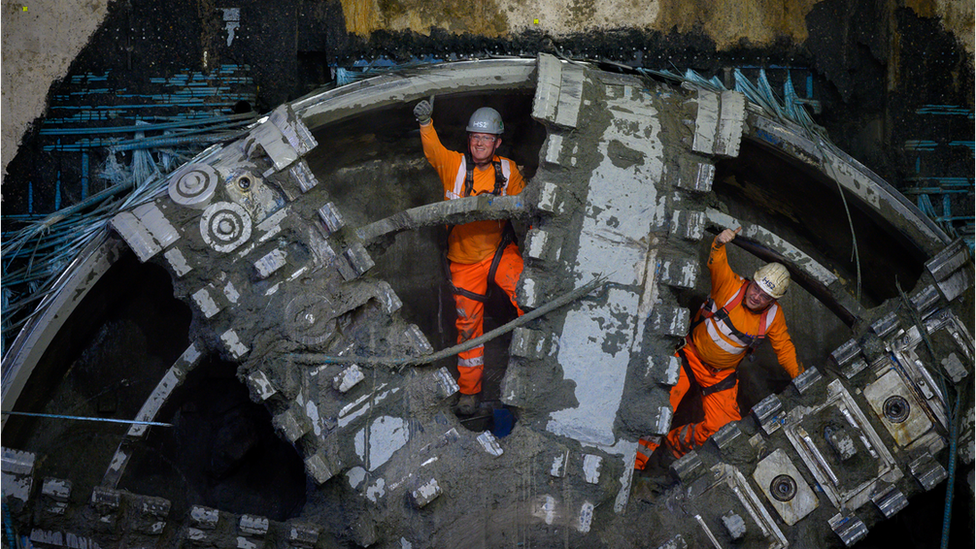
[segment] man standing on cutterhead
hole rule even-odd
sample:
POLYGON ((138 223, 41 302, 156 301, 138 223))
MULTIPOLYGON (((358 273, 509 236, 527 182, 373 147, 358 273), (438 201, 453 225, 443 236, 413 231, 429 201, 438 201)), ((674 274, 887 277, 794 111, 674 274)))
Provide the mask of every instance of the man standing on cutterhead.
MULTIPOLYGON (((517 247, 510 239, 511 228, 507 221, 484 220, 453 226, 449 233, 447 254, 457 313, 458 344, 483 335, 484 302, 490 281, 504 290, 520 316, 522 312, 515 300, 515 289, 523 268, 523 262, 517 247)), ((463 153, 447 150, 441 143, 431 121, 432 103, 425 100, 416 105, 414 113, 419 123, 425 156, 437 172, 443 185, 445 201, 488 193, 499 196, 520 194, 525 186, 524 181, 514 161, 494 155, 502 140, 504 126, 501 116, 495 109, 485 107, 477 109, 471 116, 467 128, 467 151, 463 153)), ((461 396, 458 403, 458 414, 473 415, 478 405, 484 362, 484 344, 458 354, 459 385, 461 396)))
POLYGON ((707 263, 711 279, 711 292, 693 321, 684 345, 675 354, 682 362, 678 383, 670 391, 670 406, 675 410, 693 383, 701 387, 704 421, 673 428, 663 440, 667 447, 654 454, 661 443, 643 439, 639 441, 635 469, 644 470, 652 454, 658 456, 651 465, 659 465, 658 461, 667 462, 703 445, 709 437, 729 422, 741 419, 737 402, 738 386, 736 368, 764 339, 769 339, 781 365, 793 379, 803 370, 797 361, 795 348, 788 333, 784 312, 777 302, 785 293, 790 282, 789 271, 780 263, 769 263, 757 270, 750 281, 736 274, 728 264, 725 246, 735 238, 739 230, 724 229, 713 241, 707 263))

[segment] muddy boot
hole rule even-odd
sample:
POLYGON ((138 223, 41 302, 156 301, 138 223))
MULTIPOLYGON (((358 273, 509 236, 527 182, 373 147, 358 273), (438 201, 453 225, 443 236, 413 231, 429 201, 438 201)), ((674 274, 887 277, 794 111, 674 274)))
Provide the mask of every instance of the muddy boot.
POLYGON ((667 474, 660 476, 652 476, 641 474, 635 474, 632 483, 632 490, 631 497, 643 502, 653 503, 661 494, 678 485, 677 480, 667 474))
POLYGON ((670 465, 676 460, 670 447, 667 443, 663 443, 654 451, 648 460, 644 470, 649 476, 665 476, 669 474, 670 465))
POLYGON ((461 416, 472 416, 477 410, 479 402, 479 395, 477 394, 470 395, 462 394, 459 399, 457 407, 457 414, 461 416))
POLYGON ((676 460, 670 447, 665 443, 659 446, 652 454, 645 465, 644 469, 635 471, 633 481, 632 496, 642 501, 652 502, 661 494, 677 485, 677 479, 670 473, 670 465, 676 460))

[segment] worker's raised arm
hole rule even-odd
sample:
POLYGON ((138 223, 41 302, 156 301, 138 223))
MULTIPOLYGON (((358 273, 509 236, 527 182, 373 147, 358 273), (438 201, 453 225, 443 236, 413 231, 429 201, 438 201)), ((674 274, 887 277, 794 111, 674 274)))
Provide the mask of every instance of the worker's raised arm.
POLYGON ((711 277, 711 295, 724 295, 730 286, 738 287, 742 280, 729 266, 725 248, 725 244, 733 240, 741 228, 735 230, 725 229, 713 240, 707 264, 711 277))
POLYGON ((447 191, 452 185, 460 165, 463 155, 457 152, 446 149, 441 142, 431 120, 432 103, 426 100, 422 100, 414 108, 414 114, 420 126, 420 131, 423 149, 426 158, 436 171, 447 191))

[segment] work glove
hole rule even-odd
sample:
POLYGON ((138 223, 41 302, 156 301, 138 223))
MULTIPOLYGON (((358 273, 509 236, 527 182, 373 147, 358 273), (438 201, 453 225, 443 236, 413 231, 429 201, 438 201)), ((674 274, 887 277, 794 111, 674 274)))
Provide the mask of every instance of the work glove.
POLYGON ((422 99, 415 107, 413 111, 415 117, 420 125, 427 125, 431 120, 432 109, 433 109, 431 102, 422 99))

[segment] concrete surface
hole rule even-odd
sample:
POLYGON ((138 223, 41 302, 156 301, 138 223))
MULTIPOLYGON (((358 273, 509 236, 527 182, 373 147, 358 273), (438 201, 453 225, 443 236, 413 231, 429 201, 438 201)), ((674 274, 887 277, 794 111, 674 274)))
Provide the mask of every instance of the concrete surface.
MULTIPOLYGON (((427 0, 403 0, 392 2, 373 0, 341 0, 348 32, 365 36, 377 30, 409 30, 426 34, 435 26, 456 33, 468 33, 494 37, 529 31, 539 32, 555 37, 590 31, 638 29, 685 33, 701 30, 714 41, 718 50, 728 50, 745 45, 761 47, 785 38, 802 43, 808 36, 806 16, 819 0, 794 0, 787 2, 764 0, 733 0, 707 1, 655 0, 648 2, 634 2, 626 0, 578 0, 571 2, 556 0, 497 0, 490 2, 431 2, 427 0)), ((969 53, 973 54, 973 3, 966 0, 915 0, 903 3, 923 17, 941 17, 946 27, 953 30, 969 53)))
MULTIPOLYGON (((636 544, 652 538, 655 544, 664 541, 660 534, 695 523, 688 520, 671 525, 666 518, 643 521, 646 516, 663 517, 664 498, 635 504, 627 517, 616 519, 609 511, 612 506, 617 513, 625 506, 630 479, 627 468, 614 456, 624 455, 623 464, 627 466, 630 455, 619 445, 615 449, 593 446, 594 442, 606 446, 633 442, 629 435, 639 435, 633 422, 624 426, 622 433, 614 431, 622 426, 613 424, 615 408, 620 404, 635 404, 634 395, 620 385, 634 384, 634 378, 621 375, 628 368, 638 369, 646 361, 640 360, 633 363, 622 361, 612 364, 617 377, 600 386, 601 379, 587 371, 585 361, 574 362, 575 358, 556 354, 559 369, 552 370, 568 384, 576 384, 580 391, 574 391, 570 386, 553 386, 554 399, 545 402, 542 398, 526 409, 518 430, 502 443, 483 435, 476 438, 470 432, 450 433, 456 424, 444 402, 435 402, 427 370, 410 374, 409 382, 385 372, 373 374, 370 383, 361 383, 344 397, 351 401, 339 410, 332 381, 340 370, 333 366, 298 369, 286 361, 265 364, 260 357, 285 354, 301 347, 282 341, 299 332, 302 338, 325 334, 323 337, 331 337, 332 321, 322 321, 323 326, 289 325, 289 319, 311 318, 319 314, 346 316, 341 327, 353 347, 329 350, 368 352, 380 345, 381 348, 408 351, 416 350, 417 339, 410 339, 409 328, 400 322, 417 322, 436 348, 451 337, 443 334, 444 317, 432 307, 429 289, 437 285, 437 277, 429 264, 418 265, 417 256, 436 257, 438 235, 432 232, 405 236, 405 242, 389 248, 388 257, 376 258, 371 277, 392 272, 390 283, 403 303, 402 319, 387 325, 390 310, 377 311, 374 296, 383 292, 348 280, 362 274, 349 271, 346 265, 334 273, 330 264, 324 274, 298 291, 288 287, 288 280, 282 286, 259 282, 251 284, 252 257, 246 261, 233 261, 215 268, 208 258, 213 253, 200 245, 190 251, 203 251, 205 257, 196 264, 197 272, 176 282, 184 298, 191 290, 208 292, 214 307, 214 320, 198 318, 192 332, 211 339, 209 344, 240 360, 247 351, 257 351, 245 361, 249 384, 255 374, 267 372, 277 393, 266 405, 275 414, 270 422, 289 443, 296 443, 305 457, 304 467, 309 476, 319 482, 336 475, 327 488, 312 494, 301 518, 326 523, 348 525, 351 532, 334 532, 337 536, 349 536, 356 545, 371 545, 375 541, 407 547, 412 539, 416 543, 431 539, 435 545, 456 546, 468 542, 489 546, 508 544, 514 539, 560 546, 562 534, 575 540, 593 541, 598 532, 603 542, 620 547, 627 541, 636 544), (327 518, 320 515, 333 508, 314 498, 367 499, 363 502, 362 517, 354 510, 342 516, 327 518), (298 294, 318 291, 335 301, 326 301, 333 309, 298 311, 307 315, 288 315, 294 303, 301 310, 302 301, 298 294), (594 410, 600 419, 593 436, 578 436, 580 419, 565 410, 586 410, 591 417, 594 410), (342 434, 342 448, 334 448, 335 440, 323 435, 330 428, 330 420, 338 417, 338 430, 348 427, 342 434), (375 524, 393 524, 404 535, 398 541, 395 536, 385 539, 375 529, 375 524), (397 499, 408 491, 416 509, 403 516, 397 499), (540 428, 549 416, 548 409, 556 410, 553 416, 559 427, 548 432, 540 428), (432 530, 429 521, 431 513, 445 521, 432 530), (473 502, 471 486, 484 487, 473 502), (476 471, 463 473, 473 461, 480 464, 476 471), (343 285, 343 293, 330 293, 332 285, 343 285), (282 316, 267 315, 268 306, 282 312, 282 316), (228 318, 230 311, 245 320, 238 322, 228 318), (641 523, 644 531, 635 530, 633 521, 641 523), (383 438, 395 435, 395 445, 383 438), (461 506, 444 508, 460 500, 461 506), (614 505, 598 505, 615 499, 614 505), (472 527, 470 516, 478 517, 472 527), (550 436, 555 429, 559 439, 550 436), (332 460, 340 456, 339 465, 332 460), (310 328, 321 328, 321 334, 310 328), (562 463, 562 471, 555 464, 562 463)), ((294 216, 280 226, 275 223, 259 224, 266 242, 274 242, 271 237, 283 228, 281 242, 303 239, 294 235, 312 235, 302 224, 316 221, 316 210, 325 200, 336 200, 351 227, 395 213, 403 207, 438 199, 436 190, 418 188, 410 184, 431 177, 423 162, 415 159, 416 142, 397 128, 406 128, 410 120, 405 108, 375 116, 371 123, 359 126, 353 119, 342 130, 331 129, 317 136, 323 143, 307 160, 321 179, 328 183, 310 194, 302 207, 289 212, 294 216), (361 181, 380 181, 394 190, 375 185, 364 193, 361 181), (401 177, 403 185, 390 184, 401 177), (363 133, 362 127, 370 128, 370 133, 363 133), (337 156, 350 155, 347 159, 337 159, 337 156)), ((614 26, 605 8, 616 8, 615 15, 651 29, 669 17, 666 24, 684 30, 704 23, 707 31, 722 48, 750 39, 758 43, 783 35, 799 41, 799 33, 805 27, 803 14, 812 6, 803 5, 796 13, 787 13, 780 6, 743 6, 722 11, 712 6, 699 12, 681 7, 663 9, 661 4, 650 4, 644 14, 626 10, 624 5, 577 2, 566 8, 542 2, 517 8, 500 4, 458 5, 451 21, 444 19, 442 12, 439 20, 450 31, 468 30, 486 35, 502 31, 506 18, 535 26, 534 19, 557 21, 565 27, 549 26, 552 33, 572 32, 584 21, 593 25, 592 28, 608 28, 614 26), (536 10, 542 17, 518 10, 536 10), (755 27, 743 23, 763 21, 755 27), (757 14, 761 12, 768 16, 765 20, 757 14)), ((645 294, 632 292, 627 297, 627 308, 613 305, 621 301, 622 291, 617 288, 597 299, 599 307, 590 305, 579 307, 559 328, 566 343, 591 341, 582 356, 591 362, 607 363, 606 356, 615 356, 632 341, 617 337, 625 328, 634 330, 629 317, 645 318, 648 311, 654 314, 655 329, 664 328, 667 334, 678 335, 681 326, 662 326, 663 313, 673 313, 688 305, 686 296, 675 303, 676 298, 669 297, 665 308, 653 308, 659 295, 656 288, 648 288, 645 294), (585 321, 575 322, 571 316, 586 315, 585 321), (648 301, 647 307, 636 307, 636 300, 648 301), (628 317, 618 326, 616 315, 628 317)), ((575 161, 585 163, 596 157, 607 162, 590 183, 595 185, 615 185, 632 172, 642 173, 641 168, 649 173, 642 174, 657 178, 661 176, 655 151, 634 151, 640 147, 615 133, 604 148, 589 146, 578 157, 572 152, 573 161, 559 153, 569 153, 569 136, 557 136, 554 129, 552 136, 557 138, 544 149, 548 154, 534 158, 527 154, 527 162, 572 162, 572 168, 577 168, 575 161)), ((594 219, 579 220, 583 227, 574 225, 569 235, 585 234, 593 243, 591 255, 613 256, 611 252, 626 255, 620 266, 633 264, 630 273, 615 269, 615 284, 639 285, 646 265, 654 261, 646 250, 658 244, 656 240, 641 240, 646 235, 625 232, 635 227, 625 224, 624 246, 597 245, 620 222, 621 215, 601 218, 602 206, 615 206, 618 210, 629 212, 626 201, 609 199, 605 188, 601 208, 590 211, 594 219), (633 246, 638 251, 628 256, 626 246, 633 246)), ((360 12, 346 11, 347 24, 381 25, 369 28, 424 28, 424 22, 413 17, 425 14, 427 3, 408 6, 407 3, 383 2, 385 11, 379 12, 379 2, 343 2, 360 12), (398 17, 407 17, 406 27, 397 26, 403 24, 398 17)), ((671 104, 670 121, 663 129, 656 122, 656 115, 645 107, 629 104, 641 86, 609 75, 599 86, 626 89, 627 110, 641 111, 643 115, 623 123, 628 134, 645 123, 650 134, 666 131, 675 144, 687 129, 678 121, 680 108, 671 104)), ((718 493, 723 486, 740 486, 735 475, 722 470, 717 484, 708 485, 701 476, 702 466, 681 467, 682 482, 695 489, 697 496, 712 499, 711 506, 722 509, 737 501, 728 494, 718 493)), ((832 317, 827 313, 807 314, 818 319, 809 323, 815 326, 796 328, 806 341, 816 341, 816 352, 811 361, 826 362, 823 351, 832 348, 847 336, 845 329, 819 319, 832 317)), ((222 424, 224 451, 217 463, 234 462, 234 457, 248 448, 233 448, 234 440, 257 441, 257 436, 237 436, 236 423, 216 419, 212 428, 222 424)), ((282 257, 290 257, 289 263, 274 276, 301 275, 304 260, 313 269, 323 257, 310 258, 301 246, 281 250, 282 257)), ((671 229, 677 239, 683 232, 689 241, 707 238, 696 223, 694 213, 675 215, 671 229)), ((136 493, 151 493, 171 498, 203 497, 189 490, 182 492, 174 488, 175 495, 155 493, 151 483, 138 483, 158 471, 136 471, 127 485, 136 493)), ((767 425, 756 425, 752 419, 743 422, 743 430, 753 442, 787 445, 781 431, 776 439, 767 425)), ((705 452, 706 465, 712 465, 718 457, 746 470, 756 461, 756 455, 714 456, 715 452, 705 452)), ((701 197, 683 201, 681 191, 658 194, 680 207, 701 207, 705 201, 701 197)), ((757 392, 767 391, 772 384, 767 379, 769 371, 751 373, 744 384, 753 383, 757 392)), ((822 383, 807 396, 805 403, 818 405, 823 398, 833 398, 822 383)), ((806 312, 812 300, 796 293, 789 299, 790 310, 806 312)), ((653 219, 640 221, 662 231, 669 220, 653 211, 641 212, 653 219)), ((98 474, 97 468, 87 470, 84 487, 75 490, 79 499, 88 501, 90 482, 98 478, 86 478, 98 474)), ((550 120, 554 125, 572 126, 576 115, 567 118, 562 109, 568 100, 559 102, 559 115, 550 120)), ((934 15, 938 9, 955 9, 965 14, 965 5, 945 3, 914 8, 930 10, 934 15)), ((103 398, 75 402, 68 399, 70 405, 98 406, 97 413, 112 407, 103 405, 103 398)), ((580 269, 588 275, 597 272, 600 262, 587 264, 587 257, 577 259, 580 269)), ((245 513, 237 508, 224 507, 223 504, 238 498, 221 491, 225 522, 229 513, 245 513)), ((92 442, 99 451, 114 449, 112 435, 92 442)), ((205 406, 198 404, 180 407, 180 417, 190 417, 205 406)), ((189 236, 198 227, 194 217, 180 218, 189 236)), ((92 359, 106 358, 108 345, 98 347, 92 359)), ((6 166, 9 143, 4 119, 4 166, 6 166)), ((22 44, 34 44, 44 35, 36 33, 22 40, 22 44)), ((4 68, 4 108, 11 88, 4 68)), ((313 255, 328 247, 313 239, 311 247, 313 255)), ((102 506, 100 519, 112 518, 111 506, 102 506)), ((545 375, 540 368, 524 368, 529 376, 545 375)), ((51 28, 55 33, 67 23, 64 15, 51 28)), ((15 4, 4 4, 4 22, 8 20, 8 7, 17 15, 15 4)), ((223 169, 236 169, 239 158, 231 158, 223 169)), ((32 70, 13 74, 29 79, 37 76, 32 70)), ((821 508, 817 523, 823 529, 826 509, 821 508)), ((456 103, 454 117, 462 117, 463 103, 456 103)), ((172 512, 172 523, 184 519, 182 513, 172 512)), ((552 275, 538 275, 535 279, 542 285, 552 275)), ((169 362, 158 360, 154 362, 156 369, 164 368, 169 362)), ((36 45, 12 51, 44 50, 36 45)), ((578 284, 582 281, 565 274, 562 278, 578 284)), ((539 151, 528 144, 520 153, 539 151)), ((531 377, 535 386, 546 386, 538 381, 545 378, 531 377)), ((343 236, 329 235, 334 246, 343 236)), ((108 455, 98 455, 97 464, 108 460, 108 455)), ((272 516, 290 518, 287 510, 272 516)), ((253 399, 271 399, 270 392, 253 399)), ((5 26, 4 58, 8 55, 5 26)), ((584 245, 573 240, 569 249, 584 245)), ((588 105, 603 103, 590 97, 588 105)), ((453 110, 439 106, 438 114, 453 110)), ((706 518, 715 530, 714 516, 706 518)), ((693 540, 704 543, 701 532, 693 540)), ((757 367, 768 368, 768 358, 757 367)), ((661 346, 671 342, 665 334, 661 346)), ((822 419, 809 420, 822 427, 822 419)), ((547 251, 532 259, 543 260, 547 251)), ((781 379, 773 379, 784 387, 787 382, 781 379)), ((350 255, 342 254, 338 261, 345 261, 350 255)), ((663 96, 672 97, 671 92, 659 91, 663 96)), ((323 262, 329 264, 335 257, 326 257, 323 262)), ((284 532, 282 524, 271 525, 284 532)), ((914 489, 902 483, 908 493, 914 489)), ((699 516, 699 524, 708 532, 699 516)), ((51 438, 51 433, 37 435, 51 438)), ((248 532, 262 532, 252 527, 248 532)), ((554 170, 570 169, 550 166, 554 170)), ((791 531, 791 537, 802 530, 791 531)), ((241 251, 242 258, 250 249, 241 251)))
POLYGON ((14 156, 22 138, 32 121, 44 113, 48 91, 52 83, 65 76, 74 58, 81 50, 108 13, 109 0, 27 0, 23 1, 3 0, 0 27, 2 35, 2 81, 0 85, 2 128, 2 169, 5 176, 7 164, 14 156))

